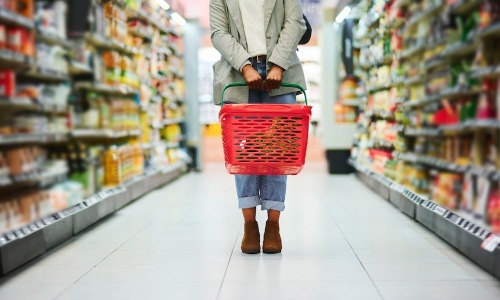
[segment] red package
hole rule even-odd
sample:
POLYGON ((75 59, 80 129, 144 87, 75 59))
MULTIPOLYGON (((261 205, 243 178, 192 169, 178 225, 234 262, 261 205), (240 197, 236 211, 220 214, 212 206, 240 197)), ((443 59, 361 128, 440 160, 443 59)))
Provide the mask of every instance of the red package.
POLYGON ((15 96, 15 85, 16 87, 15 78, 15 73, 12 71, 0 71, 0 96, 7 97, 11 97, 15 96))
POLYGON ((23 28, 19 27, 12 27, 7 29, 7 48, 15 52, 21 52, 22 50, 22 46, 23 28))
POLYGON ((7 44, 7 30, 5 25, 0 24, 0 48, 6 48, 7 44))

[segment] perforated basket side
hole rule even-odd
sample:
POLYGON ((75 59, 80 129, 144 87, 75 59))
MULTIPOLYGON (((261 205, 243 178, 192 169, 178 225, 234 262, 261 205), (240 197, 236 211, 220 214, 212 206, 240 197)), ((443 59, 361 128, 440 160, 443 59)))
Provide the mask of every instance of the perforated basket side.
POLYGON ((297 113, 278 111, 263 111, 255 112, 228 110, 221 116, 224 151, 228 171, 233 174, 282 174, 293 175, 299 173, 305 163, 310 115, 307 110, 299 108, 297 113))

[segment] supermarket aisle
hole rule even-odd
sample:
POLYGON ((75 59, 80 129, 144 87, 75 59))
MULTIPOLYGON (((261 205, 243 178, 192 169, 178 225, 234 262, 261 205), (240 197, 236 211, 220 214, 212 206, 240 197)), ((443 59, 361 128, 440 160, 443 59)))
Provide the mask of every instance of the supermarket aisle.
MULTIPOLYGON (((388 203, 380 199, 351 176, 335 177, 326 175, 321 165, 310 164, 302 176, 291 178, 287 211, 283 216, 282 225, 284 252, 279 255, 243 255, 239 250, 242 234, 241 216, 236 208, 232 178, 225 174, 221 164, 207 166, 205 173, 188 175, 160 190, 153 192, 77 238, 33 263, 27 268, 2 281, 0 288, 0 299, 95 299, 291 299, 500 299, 500 283, 474 265, 432 234, 397 211, 388 203)), ((261 213, 261 232, 265 219, 261 213)))

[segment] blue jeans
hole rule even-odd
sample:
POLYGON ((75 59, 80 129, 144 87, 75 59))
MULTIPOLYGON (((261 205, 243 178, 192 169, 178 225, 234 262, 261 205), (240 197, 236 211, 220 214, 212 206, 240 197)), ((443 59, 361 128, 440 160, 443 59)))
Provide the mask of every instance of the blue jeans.
MULTIPOLYGON (((262 210, 272 210, 283 211, 285 208, 285 198, 286 192, 287 176, 253 175, 235 175, 236 186, 240 209, 256 207, 260 205, 262 210)), ((250 90, 249 95, 249 103, 258 104, 258 103, 279 104, 295 104, 296 100, 296 94, 294 93, 270 97, 267 91, 250 90)), ((252 65, 265 80, 266 77, 266 62, 253 62, 252 65)))

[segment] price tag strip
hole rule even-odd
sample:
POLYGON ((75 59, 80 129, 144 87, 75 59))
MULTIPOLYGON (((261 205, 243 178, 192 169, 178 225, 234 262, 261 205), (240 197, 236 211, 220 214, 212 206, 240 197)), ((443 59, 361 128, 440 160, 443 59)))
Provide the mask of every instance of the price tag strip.
POLYGON ((495 234, 490 234, 488 238, 485 239, 481 245, 482 246, 480 247, 489 252, 494 252, 500 244, 500 236, 499 236, 495 234))

